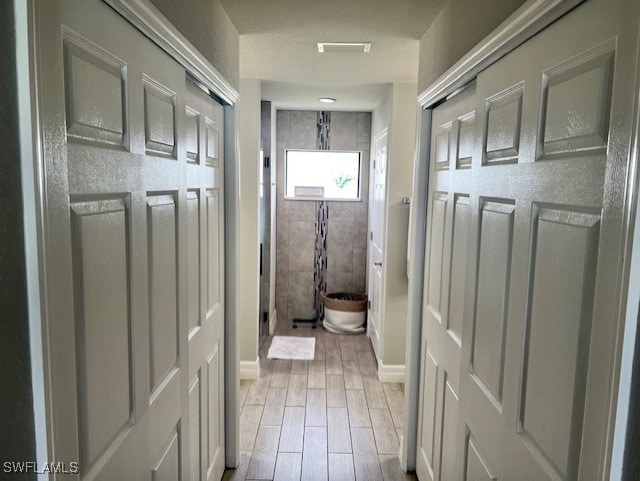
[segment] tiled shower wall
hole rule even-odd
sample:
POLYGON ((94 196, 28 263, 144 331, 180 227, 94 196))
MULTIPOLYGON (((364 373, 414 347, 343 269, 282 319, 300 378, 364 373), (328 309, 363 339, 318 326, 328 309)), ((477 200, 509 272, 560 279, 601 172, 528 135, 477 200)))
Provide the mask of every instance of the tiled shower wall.
MULTIPOLYGON (((309 318, 313 316, 314 298, 314 282, 316 201, 290 201, 284 199, 284 161, 286 149, 317 149, 317 131, 318 111, 292 111, 282 110, 277 112, 276 126, 277 136, 277 174, 276 233, 277 239, 276 262, 276 306, 279 319, 289 321, 295 318, 309 318)), ((328 202, 329 216, 327 235, 327 291, 332 292, 344 291, 366 292, 366 265, 370 139, 371 133, 371 114, 367 112, 331 112, 331 120, 329 128, 329 150, 357 150, 362 152, 361 202, 328 202)))

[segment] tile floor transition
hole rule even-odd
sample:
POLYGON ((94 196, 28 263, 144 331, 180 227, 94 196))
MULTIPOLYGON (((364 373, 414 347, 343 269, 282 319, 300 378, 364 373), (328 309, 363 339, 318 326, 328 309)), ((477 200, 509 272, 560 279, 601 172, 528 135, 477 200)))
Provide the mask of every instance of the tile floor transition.
POLYGON ((261 377, 253 381, 241 380, 240 391, 241 398, 240 437, 241 462, 238 470, 226 470, 223 481, 257 480, 294 481, 304 480, 367 481, 405 481, 418 479, 413 475, 405 475, 400 468, 398 454, 404 419, 403 412, 404 403, 403 384, 381 383, 377 377, 375 357, 367 335, 337 335, 318 329, 303 328, 293 329, 285 322, 279 320, 276 335, 316 336, 315 360, 309 361, 267 360, 266 356, 272 338, 268 336, 260 347, 261 377))

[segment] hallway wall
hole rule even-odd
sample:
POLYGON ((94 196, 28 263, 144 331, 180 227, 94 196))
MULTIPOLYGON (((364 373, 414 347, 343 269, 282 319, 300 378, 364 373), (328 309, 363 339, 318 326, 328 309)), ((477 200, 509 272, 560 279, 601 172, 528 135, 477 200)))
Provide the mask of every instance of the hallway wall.
POLYGON ((420 41, 418 91, 421 92, 425 89, 523 4, 525 0, 475 0, 471 2, 466 0, 449 0, 444 6, 434 21, 420 41))
MULTIPOLYGON (((276 267, 276 307, 279 320, 290 321, 295 317, 308 318, 313 315, 314 285, 314 260, 316 201, 290 201, 284 199, 284 163, 285 149, 316 149, 318 112, 279 110, 277 114, 277 196, 276 232, 277 238, 276 267)), ((366 268, 369 168, 369 154, 371 134, 371 114, 367 112, 331 112, 331 121, 329 133, 330 150, 362 150, 361 202, 328 202, 329 218, 327 233, 327 291, 366 291, 366 268)))
POLYGON ((385 218, 384 258, 383 262, 385 279, 384 283, 382 357, 379 362, 386 366, 404 366, 405 359, 408 291, 408 280, 406 272, 407 248, 407 238, 410 208, 402 202, 403 197, 410 197, 412 192, 413 164, 417 108, 416 83, 394 83, 373 113, 372 120, 372 138, 376 138, 384 129, 388 127, 388 156, 385 218))
POLYGON ((158 9, 214 66, 233 87, 239 90, 239 35, 219 0, 192 0, 185 2, 181 2, 173 0, 150 0, 158 9))
POLYGON ((246 369, 258 372, 258 355, 259 283, 259 182, 260 150, 261 90, 260 79, 240 79, 240 100, 238 104, 238 130, 240 153, 240 199, 238 224, 240 232, 239 284, 240 288, 238 305, 240 321, 240 341, 241 377, 246 369))

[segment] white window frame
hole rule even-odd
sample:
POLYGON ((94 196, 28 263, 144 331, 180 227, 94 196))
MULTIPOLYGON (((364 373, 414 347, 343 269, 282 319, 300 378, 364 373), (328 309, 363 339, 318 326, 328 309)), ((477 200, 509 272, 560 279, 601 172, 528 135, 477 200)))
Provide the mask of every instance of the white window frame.
POLYGON ((317 149, 295 149, 285 149, 284 166, 284 199, 294 201, 321 201, 344 202, 362 202, 362 196, 363 162, 363 152, 359 150, 336 150, 324 151, 317 149), (358 181, 358 194, 357 198, 333 198, 321 196, 287 196, 288 162, 288 152, 314 152, 337 153, 357 153, 359 157, 359 165, 357 181, 358 181))

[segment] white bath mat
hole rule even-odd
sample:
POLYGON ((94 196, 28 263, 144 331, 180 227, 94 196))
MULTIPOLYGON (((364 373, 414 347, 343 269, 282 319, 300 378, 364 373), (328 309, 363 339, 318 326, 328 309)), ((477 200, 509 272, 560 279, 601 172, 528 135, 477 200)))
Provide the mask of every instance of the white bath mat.
POLYGON ((315 338, 311 337, 301 337, 275 336, 272 341, 271 345, 269 349, 267 359, 282 359, 305 360, 313 360, 315 352, 315 338))

